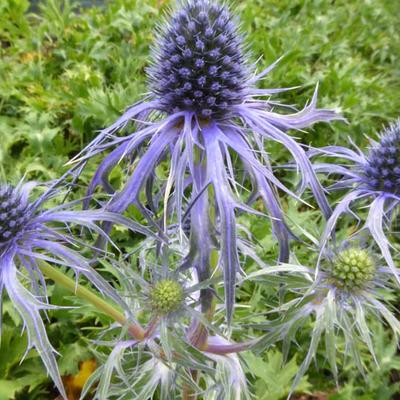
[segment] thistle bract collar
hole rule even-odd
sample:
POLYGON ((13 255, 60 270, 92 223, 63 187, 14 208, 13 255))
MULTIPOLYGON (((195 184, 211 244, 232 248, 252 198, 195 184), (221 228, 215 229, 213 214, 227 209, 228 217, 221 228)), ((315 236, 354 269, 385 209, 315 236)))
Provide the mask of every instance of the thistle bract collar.
POLYGON ((184 298, 184 292, 183 288, 180 283, 170 279, 161 280, 154 285, 150 291, 149 297, 152 310, 159 315, 166 315, 176 311, 180 308, 184 298))
POLYGON ((243 55, 243 47, 240 35, 226 5, 218 4, 209 0, 189 0, 183 4, 182 9, 173 15, 168 25, 161 30, 158 45, 154 51, 153 65, 148 72, 150 85, 153 91, 160 100, 163 108, 168 112, 187 111, 194 111, 200 118, 223 117, 227 115, 229 107, 242 102, 247 78, 247 71, 243 55))
POLYGON ((332 275, 334 278, 337 285, 350 290, 356 288, 362 288, 373 279, 376 267, 373 259, 370 255, 368 251, 363 249, 353 248, 340 252, 334 260, 332 267, 332 275))
POLYGON ((28 205, 21 196, 18 190, 8 185, 0 185, 0 246, 14 237, 23 230, 29 220, 28 205))
POLYGON ((367 158, 367 163, 364 170, 364 173, 366 177, 367 184, 371 189, 398 194, 400 193, 400 122, 398 122, 383 132, 380 142, 374 147, 370 151, 367 158))

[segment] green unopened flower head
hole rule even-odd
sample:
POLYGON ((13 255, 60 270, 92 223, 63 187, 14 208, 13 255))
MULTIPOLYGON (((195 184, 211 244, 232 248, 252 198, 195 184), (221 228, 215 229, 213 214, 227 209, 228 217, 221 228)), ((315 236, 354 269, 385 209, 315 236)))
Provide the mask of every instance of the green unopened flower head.
POLYGON ((332 270, 332 274, 338 286, 348 289, 357 288, 362 288, 373 279, 376 267, 373 259, 367 250, 356 248, 350 248, 338 254, 333 263, 332 270))
POLYGON ((166 315, 178 310, 183 302, 184 296, 184 291, 182 286, 180 283, 170 279, 164 279, 156 283, 151 290, 149 295, 151 306, 154 312, 160 315, 166 315))

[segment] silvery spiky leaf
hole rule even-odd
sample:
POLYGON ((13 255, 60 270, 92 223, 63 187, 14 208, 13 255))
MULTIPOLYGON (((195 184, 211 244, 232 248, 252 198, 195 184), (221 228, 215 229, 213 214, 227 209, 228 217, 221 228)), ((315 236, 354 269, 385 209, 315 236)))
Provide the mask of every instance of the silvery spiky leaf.
POLYGON ((340 218, 345 214, 351 214, 359 220, 357 214, 358 210, 369 208, 368 215, 363 228, 369 231, 396 278, 400 283, 400 278, 391 254, 391 245, 386 235, 391 229, 393 218, 396 214, 400 200, 399 190, 400 176, 400 120, 394 123, 380 133, 378 141, 371 141, 370 151, 365 153, 358 148, 354 150, 338 146, 330 146, 310 152, 310 156, 324 155, 336 160, 336 164, 318 162, 314 162, 314 170, 319 173, 338 175, 342 177, 329 189, 333 190, 350 189, 338 203, 331 217, 328 222, 322 237, 322 249, 326 246, 340 218), (339 160, 345 161, 344 165, 340 164, 339 160))
POLYGON ((299 112, 288 114, 289 109, 270 100, 271 95, 288 89, 256 89, 255 84, 265 77, 277 64, 272 65, 259 75, 249 70, 241 36, 227 4, 206 0, 189 0, 180 2, 173 14, 161 29, 153 54, 153 61, 148 73, 151 91, 147 99, 129 108, 114 124, 104 130, 73 160, 82 162, 106 150, 113 149, 102 161, 89 187, 88 194, 92 195, 99 185, 109 193, 115 193, 108 206, 111 211, 122 212, 133 204, 154 224, 154 215, 164 215, 156 224, 166 226, 175 217, 184 236, 184 218, 190 218, 191 249, 186 265, 197 270, 204 277, 209 276, 210 253, 217 247, 219 251, 219 265, 224 273, 227 321, 231 321, 235 299, 235 281, 240 269, 240 250, 238 244, 238 231, 235 218, 238 211, 257 213, 251 206, 258 198, 262 200, 280 247, 280 261, 288 261, 291 234, 285 222, 278 195, 278 189, 297 197, 273 175, 269 157, 264 148, 265 141, 277 142, 283 145, 293 156, 302 178, 302 187, 310 187, 324 215, 328 217, 331 211, 323 190, 302 147, 286 132, 311 126, 314 122, 341 119, 336 112, 316 108, 317 89, 310 103, 299 112), (138 158, 122 190, 116 193, 109 181, 110 173, 124 158, 131 162, 138 158), (169 171, 166 181, 159 181, 155 172, 159 163, 169 158, 169 171), (242 188, 243 174, 238 175, 233 166, 234 156, 244 169, 246 189, 242 188), (122 137, 115 134, 131 124, 135 132, 122 137))
POLYGON ((107 211, 72 211, 73 204, 67 204, 54 208, 46 209, 44 200, 56 196, 59 190, 54 187, 35 200, 30 200, 30 192, 36 185, 32 183, 20 184, 16 187, 0 183, 0 306, 3 291, 7 292, 8 296, 22 318, 28 337, 28 349, 35 348, 42 359, 49 374, 63 397, 67 398, 58 370, 53 348, 48 340, 41 317, 45 311, 56 307, 48 303, 45 278, 40 268, 41 263, 47 262, 59 267, 73 269, 77 278, 82 275, 105 296, 111 299, 130 313, 126 303, 110 284, 91 266, 90 260, 81 255, 82 248, 91 249, 81 240, 72 236, 70 229, 73 224, 93 231, 108 238, 96 222, 106 221, 127 226, 131 230, 151 236, 150 231, 125 218, 107 211))
MULTIPOLYGON (((112 341, 108 343, 112 350, 108 358, 104 359, 104 353, 98 356, 105 360, 88 381, 82 394, 84 396, 91 387, 98 382, 95 398, 99 400, 108 399, 122 399, 126 400, 134 398, 143 399, 153 398, 154 393, 159 392, 161 400, 168 400, 172 398, 178 398, 184 384, 192 385, 195 390, 201 390, 188 372, 189 367, 196 367, 211 375, 215 373, 212 367, 207 364, 207 357, 194 349, 181 346, 175 348, 180 352, 167 359, 163 353, 163 349, 151 338, 142 343, 131 340, 122 340, 118 342, 112 341)), ((105 346, 108 342, 102 341, 100 345, 105 346)), ((175 337, 177 343, 179 338, 175 337)))
POLYGON ((371 321, 384 323, 392 330, 396 343, 400 334, 400 324, 392 310, 392 305, 388 303, 384 293, 393 289, 393 281, 390 268, 381 265, 379 259, 371 254, 369 250, 356 247, 349 247, 325 257, 318 269, 297 265, 286 264, 276 267, 272 267, 250 274, 249 279, 263 280, 270 285, 269 276, 277 276, 284 285, 285 283, 292 299, 271 311, 279 316, 275 319, 255 326, 268 331, 263 340, 263 348, 277 341, 282 341, 283 353, 287 355, 292 342, 296 344, 296 336, 311 323, 310 343, 305 357, 294 380, 292 387, 292 393, 315 358, 319 347, 325 343, 323 353, 337 382, 339 372, 337 363, 338 341, 345 340, 344 355, 352 359, 361 373, 366 373, 360 352, 367 348, 373 359, 377 363, 372 338, 371 321))

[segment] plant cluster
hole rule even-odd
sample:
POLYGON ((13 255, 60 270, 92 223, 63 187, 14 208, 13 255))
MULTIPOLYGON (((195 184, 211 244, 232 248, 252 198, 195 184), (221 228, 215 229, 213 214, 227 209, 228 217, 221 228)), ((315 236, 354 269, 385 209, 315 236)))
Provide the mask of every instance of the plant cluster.
POLYGON ((314 358, 319 363, 317 349, 324 343, 325 360, 336 383, 346 362, 338 363, 338 353, 351 357, 362 376, 368 374, 361 354, 366 351, 379 363, 372 330, 390 327, 397 342, 400 324, 393 309, 392 293, 398 288, 400 277, 392 251, 393 235, 398 216, 400 161, 400 122, 394 122, 366 152, 339 146, 312 147, 303 145, 291 135, 317 123, 344 120, 338 111, 317 108, 317 87, 310 102, 301 110, 274 100, 275 95, 294 88, 258 88, 259 82, 278 65, 279 60, 258 75, 244 41, 244 32, 227 4, 210 0, 182 0, 159 29, 147 72, 149 93, 99 134, 69 161, 69 169, 63 176, 43 185, 24 181, 15 186, 3 182, 0 187, 0 297, 5 291, 21 318, 28 336, 27 349, 35 348, 63 399, 68 397, 42 317, 59 307, 49 300, 48 278, 116 321, 97 338, 99 366, 83 387, 82 398, 91 393, 98 399, 201 399, 251 399, 241 352, 251 350, 258 354, 274 346, 282 346, 283 357, 279 364, 286 362, 303 328, 310 328, 309 348, 291 378, 289 397, 301 384, 314 358), (241 313, 237 300, 237 286, 259 284, 275 295, 263 312, 237 324, 234 316, 241 313), (290 222, 282 200, 317 207, 325 223, 319 240, 290 222), (276 260, 268 260, 259 254, 253 235, 242 222, 245 215, 268 220, 280 252, 276 260), (141 235, 134 249, 122 252, 112 239, 117 229, 141 235), (81 200, 68 200, 92 162, 101 158, 81 200), (294 248, 301 245, 298 230, 311 240, 309 252, 319 254, 314 263, 311 255, 309 264, 297 260, 294 248), (293 158, 281 167, 265 147, 270 144, 282 146, 293 158), (337 234, 337 224, 353 217, 361 228, 345 237, 337 234), (294 189, 281 179, 281 171, 297 172, 298 188, 294 189), (329 197, 338 190, 343 195, 333 209, 329 197), (97 292, 80 285, 80 276, 84 276, 97 292), (117 169, 121 179, 112 179, 117 169), (246 327, 251 337, 241 334, 246 327))

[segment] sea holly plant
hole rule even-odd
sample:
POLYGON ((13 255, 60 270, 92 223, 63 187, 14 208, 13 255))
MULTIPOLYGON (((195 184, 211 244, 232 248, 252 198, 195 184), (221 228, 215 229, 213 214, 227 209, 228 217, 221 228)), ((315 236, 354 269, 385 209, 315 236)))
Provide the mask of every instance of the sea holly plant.
POLYGON ((310 187, 325 217, 330 217, 331 209, 303 148, 287 131, 304 129, 319 121, 329 121, 341 118, 335 111, 316 108, 317 90, 309 104, 300 111, 289 114, 290 109, 270 99, 272 95, 288 89, 259 89, 255 85, 274 68, 274 64, 258 75, 250 62, 238 24, 226 4, 207 0, 193 1, 180 1, 175 11, 158 30, 158 36, 152 52, 152 62, 147 72, 150 92, 146 98, 128 109, 114 124, 103 130, 73 161, 84 162, 96 155, 112 149, 101 162, 88 189, 88 196, 93 195, 98 185, 113 196, 105 208, 114 212, 124 212, 131 204, 137 207, 153 222, 161 214, 158 224, 164 229, 174 216, 183 236, 185 218, 191 221, 189 231, 191 243, 185 266, 195 268, 207 280, 209 273, 210 255, 214 249, 218 250, 220 266, 224 274, 227 321, 231 321, 235 299, 235 279, 240 270, 240 248, 235 217, 238 212, 260 213, 251 206, 258 199, 262 200, 280 247, 280 261, 288 261, 290 232, 286 223, 278 195, 278 190, 297 197, 274 176, 269 157, 263 146, 266 141, 279 142, 292 154, 301 175, 302 187, 310 187), (110 173, 124 158, 133 166, 121 191, 111 186, 110 173), (157 180, 156 168, 165 161, 169 164, 166 181, 157 180), (240 175, 233 164, 234 156, 245 173, 240 175))
POLYGON ((204 399, 246 399, 251 397, 240 351, 266 349, 280 341, 286 357, 300 330, 312 326, 310 345, 292 385, 292 393, 310 366, 324 336, 326 357, 335 381, 339 377, 338 353, 350 354, 362 374, 366 374, 361 353, 366 348, 376 360, 369 323, 371 319, 385 322, 398 340, 400 325, 390 306, 390 296, 399 274, 391 251, 388 231, 397 211, 400 178, 399 161, 400 126, 398 122, 384 132, 379 142, 374 142, 369 154, 336 146, 316 150, 297 142, 293 134, 316 123, 342 119, 336 111, 317 108, 317 88, 310 102, 300 112, 273 99, 275 95, 294 88, 261 89, 256 86, 275 68, 279 60, 257 75, 238 22, 226 3, 208 0, 181 0, 159 28, 147 71, 149 94, 131 107, 71 160, 72 168, 38 195, 36 183, 0 184, 0 294, 6 293, 22 318, 28 337, 28 349, 35 347, 62 397, 67 399, 53 349, 47 337, 43 317, 58 305, 52 304, 45 279, 51 279, 116 322, 107 329, 103 329, 97 342, 98 359, 104 361, 90 378, 82 394, 101 399, 161 398, 204 399), (314 240, 318 250, 307 248, 306 257, 321 254, 313 267, 301 265, 290 250, 290 239, 295 238, 285 220, 280 195, 303 201, 277 177, 274 157, 267 152, 268 145, 282 145, 300 176, 299 194, 309 188, 326 222, 320 243, 314 240), (244 324, 235 312, 238 275, 241 280, 276 288, 274 302, 244 324), (361 219, 363 205, 370 207, 365 224, 384 257, 373 254, 374 245, 340 246, 334 232, 339 217, 350 210, 361 219), (236 217, 251 213, 270 222, 279 249, 278 266, 272 267, 257 252, 252 237, 236 217), (67 202, 87 164, 102 157, 82 201, 67 202), (133 249, 130 243, 122 255, 113 241, 112 227, 117 224, 143 236, 133 249), (325 195, 336 189, 348 191, 333 211, 325 195), (316 175, 326 173, 340 178, 328 189, 323 188, 316 175), (347 160, 348 166, 314 161, 321 155, 347 160), (147 228, 123 216, 134 208, 146 222, 147 228), (110 283, 97 267, 106 265, 116 279, 110 283), (255 338, 243 332, 250 326, 262 332, 255 338), (121 184, 116 186, 113 173, 122 168, 121 184), (80 285, 79 277, 83 276, 92 288, 80 285))

